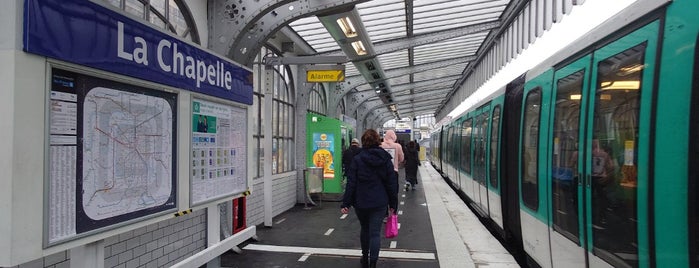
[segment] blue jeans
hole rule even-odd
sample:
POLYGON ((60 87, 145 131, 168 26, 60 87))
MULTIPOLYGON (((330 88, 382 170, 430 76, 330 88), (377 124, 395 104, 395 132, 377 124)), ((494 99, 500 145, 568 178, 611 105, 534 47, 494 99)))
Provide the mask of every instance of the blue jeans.
POLYGON ((360 222, 361 228, 360 237, 362 252, 362 256, 368 256, 370 261, 376 261, 378 258, 381 242, 381 237, 380 235, 382 227, 382 222, 387 210, 387 206, 383 206, 375 208, 363 208, 365 209, 355 208, 356 214, 360 222))

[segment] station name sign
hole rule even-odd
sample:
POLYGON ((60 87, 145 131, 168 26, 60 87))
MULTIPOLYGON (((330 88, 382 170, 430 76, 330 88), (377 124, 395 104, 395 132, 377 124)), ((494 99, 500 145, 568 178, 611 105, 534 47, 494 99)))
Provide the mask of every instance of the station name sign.
POLYGON ((25 8, 24 37, 24 50, 27 52, 159 83, 182 89, 222 98, 246 104, 252 104, 253 85, 252 72, 229 61, 127 17, 114 11, 89 1, 79 0, 27 0, 25 8))

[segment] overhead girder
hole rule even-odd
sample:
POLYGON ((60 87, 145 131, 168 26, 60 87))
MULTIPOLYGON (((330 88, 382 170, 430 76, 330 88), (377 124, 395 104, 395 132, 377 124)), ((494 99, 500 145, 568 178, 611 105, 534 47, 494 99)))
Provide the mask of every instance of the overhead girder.
POLYGON ((395 116, 391 113, 383 113, 376 117, 375 117, 369 121, 368 126, 369 126, 374 129, 377 129, 383 126, 383 122, 384 123, 395 116))
POLYGON ((316 51, 300 36, 288 25, 283 27, 278 31, 291 40, 294 44, 294 51, 301 55, 307 55, 314 54, 316 51))
MULTIPOLYGON (((423 72, 469 62, 476 57, 470 56, 464 56, 451 59, 438 61, 411 66, 398 68, 388 69, 384 73, 387 79, 423 72)), ((339 85, 333 93, 339 96, 336 100, 337 103, 330 104, 337 106, 342 98, 356 88, 360 86, 368 84, 362 75, 358 75, 347 78, 344 83, 339 84, 339 85)), ((365 99, 357 99, 352 96, 346 100, 349 105, 349 111, 354 112, 356 109, 365 99)), ((372 90, 353 93, 368 97, 376 92, 372 90)), ((400 86, 391 86, 392 93, 402 90, 400 86)))
MULTIPOLYGON (((449 39, 491 30, 500 27, 501 23, 498 21, 493 21, 471 25, 445 30, 413 35, 412 37, 406 37, 377 42, 373 43, 374 50, 376 55, 384 54, 407 49, 419 46, 433 43, 449 39)), ((335 50, 321 53, 317 55, 343 55, 342 50, 335 50)))
MULTIPOLYGON (((363 105, 363 109, 358 109, 357 119, 365 122, 370 113, 378 113, 376 112, 382 108, 392 114, 394 113, 387 109, 385 104, 384 104, 378 100, 373 100, 375 101, 368 102, 363 105)), ((425 102, 431 102, 438 101, 435 103, 429 103, 437 105, 439 104, 444 100, 440 99, 430 99, 416 100, 411 98, 411 96, 407 96, 405 99, 405 102, 395 103, 394 104, 398 105, 402 104, 411 103, 421 104, 425 102)), ((431 94, 433 97, 434 93, 431 94)), ((405 110, 406 108, 402 108, 405 110)))
POLYGON ((214 51, 227 57, 240 64, 250 67, 257 53, 269 38, 278 30, 292 21, 300 18, 336 10, 348 10, 357 4, 369 0, 267 0, 251 1, 229 0, 208 0, 209 28, 209 48, 214 51))
MULTIPOLYGON (((422 97, 433 97, 436 95, 440 95, 446 93, 451 88, 444 88, 436 92, 434 91, 419 93, 415 95, 410 95, 403 97, 398 98, 398 97, 394 98, 394 104, 401 104, 406 102, 404 101, 409 101, 418 99, 418 100, 422 97)), ((374 99, 376 100, 368 101, 364 102, 361 106, 359 106, 357 110, 358 118, 361 119, 367 115, 369 111, 373 110, 373 109, 387 106, 379 99, 374 99)), ((428 100, 435 98, 426 98, 428 100)), ((438 100, 443 101, 440 97, 438 100)))
MULTIPOLYGON (((394 90, 394 96, 400 92, 409 90, 417 88, 426 88, 432 87, 439 84, 453 81, 458 75, 455 76, 445 77, 432 80, 427 80, 409 84, 405 84, 392 87, 394 90)), ((352 111, 358 110, 360 106, 366 102, 370 99, 378 95, 372 90, 368 90, 366 91, 358 91, 350 95, 348 99, 349 109, 352 111)), ((444 85, 447 87, 450 85, 444 85)))
MULTIPOLYGON (((381 115, 383 116, 378 117, 374 117, 374 119, 369 121, 371 122, 367 125, 369 125, 374 127, 375 128, 381 127, 386 122, 394 116, 390 113, 385 113, 381 115)), ((420 110, 421 114, 419 115, 424 115, 428 113, 421 113, 423 112, 427 112, 431 115, 433 115, 433 111, 437 106, 436 105, 431 107, 423 109, 420 110)))
MULTIPOLYGON (((433 100, 422 101, 418 101, 414 103, 415 105, 409 103, 403 104, 403 106, 407 105, 411 105, 413 107, 408 107, 398 108, 402 111, 401 113, 406 116, 413 117, 427 113, 434 114, 434 110, 440 105, 442 104, 442 100, 433 99, 433 100), (414 106, 418 106, 417 108, 414 106)), ((383 113, 388 113, 392 115, 394 114, 387 110, 378 109, 374 111, 380 112, 383 111, 383 113)), ((374 123, 376 122, 371 122, 374 123)))
MULTIPOLYGON (((367 119, 370 121, 367 125, 373 128, 377 128, 382 126, 387 120, 395 116, 392 113, 384 111, 385 112, 380 112, 377 116, 367 119)), ((434 106, 426 107, 422 109, 416 110, 414 111, 432 111, 437 107, 435 104, 434 106)))
POLYGON ((435 119, 438 121, 445 117, 464 100, 479 88, 493 75, 532 43, 546 31, 550 29, 554 23, 560 22, 564 14, 569 14, 572 10, 574 5, 580 5, 585 1, 565 0, 513 0, 507 7, 501 16, 502 27, 490 33, 486 38, 476 53, 477 59, 466 67, 462 73, 462 77, 454 83, 452 91, 447 96, 447 101, 436 110, 435 119))

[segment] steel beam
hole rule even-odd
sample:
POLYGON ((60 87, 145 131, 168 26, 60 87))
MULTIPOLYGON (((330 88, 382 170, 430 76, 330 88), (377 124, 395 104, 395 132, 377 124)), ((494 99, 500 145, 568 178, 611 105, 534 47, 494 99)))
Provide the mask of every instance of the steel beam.
POLYGON ((343 56, 287 56, 283 57, 265 57, 265 65, 300 65, 323 64, 343 64, 347 62, 347 57, 343 56))
POLYGON ((292 21, 300 18, 318 14, 331 12, 335 10, 342 11, 352 8, 356 4, 368 1, 369 0, 300 0, 296 1, 282 0, 269 0, 251 1, 229 0, 222 1, 218 0, 208 0, 209 28, 209 48, 218 53, 226 56, 236 62, 249 67, 260 49, 271 36, 278 30, 287 25, 292 21))
MULTIPOLYGON (((374 43, 373 48, 374 46, 375 55, 379 55, 407 49, 423 45, 434 43, 445 40, 481 32, 488 31, 495 29, 501 26, 500 21, 493 21, 471 25, 445 30, 414 35, 413 37, 398 38, 374 43)), ((343 55, 342 50, 336 50, 317 54, 320 55, 343 55)))

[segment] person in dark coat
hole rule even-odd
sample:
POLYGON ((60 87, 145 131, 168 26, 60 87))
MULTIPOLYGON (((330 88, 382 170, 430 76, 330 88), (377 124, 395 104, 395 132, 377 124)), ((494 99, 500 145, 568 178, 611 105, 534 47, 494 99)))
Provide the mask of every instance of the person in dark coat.
POLYGON ((355 138, 351 139, 351 143, 350 147, 345 150, 342 155, 342 168, 344 173, 342 173, 346 176, 348 170, 352 160, 361 150, 359 142, 359 140, 355 138))
POLYGON ((415 190, 415 186, 417 183, 417 174, 419 162, 418 155, 417 147, 415 141, 410 141, 407 148, 405 155, 405 166, 406 180, 405 189, 407 190, 411 189, 415 190))
POLYGON ((341 212, 347 215, 350 207, 354 207, 361 226, 360 237, 362 252, 361 262, 363 267, 376 267, 380 250, 382 222, 388 206, 391 213, 395 213, 397 209, 397 199, 398 179, 393 167, 393 161, 389 153, 380 147, 380 137, 374 129, 367 129, 361 138, 363 147, 359 154, 353 158, 347 173, 348 179, 341 207, 341 212))

